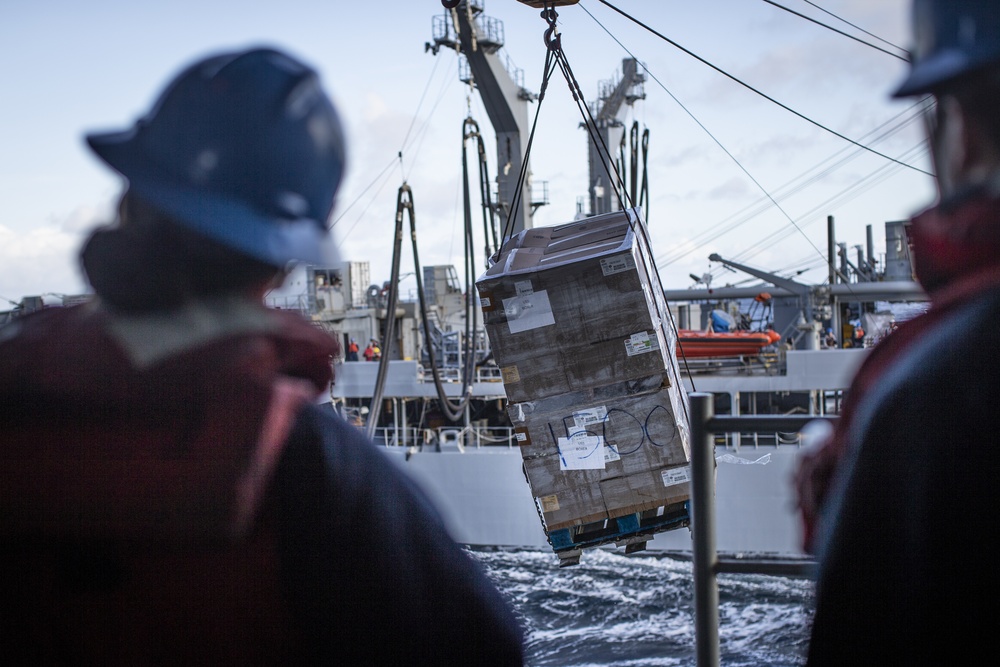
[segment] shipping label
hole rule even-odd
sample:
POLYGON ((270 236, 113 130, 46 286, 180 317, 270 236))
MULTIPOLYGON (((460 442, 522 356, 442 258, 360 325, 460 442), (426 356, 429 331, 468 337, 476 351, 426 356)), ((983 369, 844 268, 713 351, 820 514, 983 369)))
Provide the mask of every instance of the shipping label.
MULTIPOLYGON (((512 334, 556 324, 546 289, 538 292, 503 299, 504 313, 506 317, 510 331, 512 334)), ((525 281, 530 285, 531 281, 525 281)))
POLYGON ((676 485, 690 481, 690 466, 683 466, 675 468, 667 469, 661 471, 661 477, 665 487, 676 485))
POLYGON ((627 253, 607 258, 602 258, 600 261, 603 275, 606 276, 630 270, 635 270, 636 266, 633 256, 627 253))
POLYGON ((606 406, 600 406, 592 408, 577 411, 572 414, 573 422, 574 426, 578 429, 585 429, 589 426, 602 423, 607 417, 607 410, 606 406))
POLYGON ((551 495, 539 498, 538 499, 543 512, 554 512, 559 510, 560 508, 557 495, 551 495))
POLYGON ((525 296, 533 294, 533 289, 532 284, 530 280, 520 281, 514 283, 516 294, 518 296, 525 296))
POLYGON ((654 351, 659 350, 658 339, 654 332, 652 336, 647 332, 643 331, 632 335, 625 341, 626 352, 628 356, 633 356, 654 351))
POLYGON ((485 296, 480 298, 480 308, 485 311, 486 310, 491 310, 492 306, 491 298, 489 296, 485 296))
POLYGON ((518 369, 516 365, 504 367, 501 368, 502 383, 506 384, 512 384, 520 382, 520 378, 518 369))
POLYGON ((557 438, 557 446, 560 457, 560 470, 601 470, 605 469, 606 458, 604 440, 602 436, 594 436, 581 432, 567 438, 557 438))

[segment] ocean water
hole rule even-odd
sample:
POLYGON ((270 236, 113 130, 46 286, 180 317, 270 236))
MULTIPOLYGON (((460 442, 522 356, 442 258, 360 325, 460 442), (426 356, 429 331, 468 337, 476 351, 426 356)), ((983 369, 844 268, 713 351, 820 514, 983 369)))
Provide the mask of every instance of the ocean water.
MULTIPOLYGON (((526 630, 528 666, 592 667, 691 666, 696 665, 691 563, 652 553, 630 555, 604 550, 585 551, 579 565, 560 569, 555 554, 540 550, 478 550, 473 553, 514 606, 526 630)), ((814 604, 813 582, 803 578, 728 574, 719 576, 720 602, 720 648, 722 664, 731 667, 803 665, 814 604)))

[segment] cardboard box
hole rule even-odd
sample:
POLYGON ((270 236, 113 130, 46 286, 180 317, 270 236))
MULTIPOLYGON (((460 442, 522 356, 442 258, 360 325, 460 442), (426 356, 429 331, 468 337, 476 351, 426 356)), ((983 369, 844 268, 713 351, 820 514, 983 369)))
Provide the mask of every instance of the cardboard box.
POLYGON ((662 319, 669 316, 645 237, 645 225, 635 208, 563 225, 525 230, 502 246, 498 261, 477 280, 477 287, 491 349, 502 374, 508 399, 516 403, 670 371, 677 377, 676 338, 662 319))
POLYGON ((548 532, 616 519, 675 504, 689 498, 689 433, 687 409, 676 357, 676 338, 665 320, 669 313, 653 263, 644 224, 636 208, 552 227, 528 229, 505 243, 496 262, 476 283, 493 356, 500 367, 509 403, 508 412, 520 444, 526 475, 548 532))
POLYGON ((663 386, 663 375, 609 385, 507 406, 521 448, 525 473, 533 495, 539 500, 547 530, 583 524, 606 518, 614 518, 667 505, 688 499, 688 466, 690 459, 690 435, 684 398, 675 386, 663 386), (546 512, 546 500, 558 510, 546 512))
MULTIPOLYGON (((560 477, 558 483, 539 486, 539 493, 532 488, 541 510, 545 531, 550 532, 630 515, 671 505, 688 500, 690 496, 690 467, 685 464, 666 468, 638 472, 632 475, 597 480, 592 472, 581 475, 578 471, 571 476, 576 478, 585 477, 593 481, 576 484, 566 477, 560 477)), ((550 472, 559 467, 540 459, 535 459, 535 480, 539 479, 538 470, 543 466, 550 472)))

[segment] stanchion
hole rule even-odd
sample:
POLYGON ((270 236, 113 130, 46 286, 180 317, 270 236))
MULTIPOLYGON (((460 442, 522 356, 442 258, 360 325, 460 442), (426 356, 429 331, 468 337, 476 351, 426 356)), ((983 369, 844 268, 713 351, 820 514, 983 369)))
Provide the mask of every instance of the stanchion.
POLYGON ((689 395, 691 412, 691 488, 696 659, 698 667, 717 667, 720 663, 719 632, 719 595, 716 571, 718 560, 716 548, 714 483, 715 477, 715 467, 713 434, 707 428, 714 415, 713 395, 706 393, 693 393, 689 395))

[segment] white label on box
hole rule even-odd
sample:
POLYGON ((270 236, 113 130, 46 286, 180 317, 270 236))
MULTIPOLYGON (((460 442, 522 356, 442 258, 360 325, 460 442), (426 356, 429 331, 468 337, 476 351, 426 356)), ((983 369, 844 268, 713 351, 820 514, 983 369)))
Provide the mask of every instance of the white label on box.
POLYGON ((600 259, 603 275, 605 276, 636 269, 634 258, 631 254, 624 254, 613 257, 600 259))
POLYGON ((480 307, 484 309, 490 307, 491 303, 491 301, 489 297, 482 297, 480 300, 480 307))
POLYGON ((658 350, 658 339, 655 334, 651 337, 647 332, 643 331, 632 335, 625 342, 626 351, 628 356, 633 356, 658 350))
POLYGON ((598 406, 600 407, 591 408, 574 412, 572 416, 574 420, 574 426, 579 429, 585 429, 590 425, 602 423, 606 418, 607 414, 607 410, 605 406, 598 406))
POLYGON ((523 432, 517 432, 515 431, 514 435, 515 439, 519 442, 525 442, 527 439, 527 433, 523 432))
POLYGON ((555 324, 552 308, 546 290, 515 297, 511 297, 503 300, 503 305, 509 328, 512 334, 555 324))
POLYGON ((560 470, 603 470, 605 466, 605 446, 602 436, 591 436, 581 433, 568 438, 557 438, 557 446, 560 457, 560 470))
POLYGON ((533 289, 531 281, 527 280, 528 281, 523 281, 515 282, 515 288, 517 296, 525 296, 533 294, 533 289))
POLYGON ((661 477, 665 486, 668 487, 690 481, 690 466, 683 466, 676 468, 661 470, 661 477))
POLYGON ((618 452, 616 447, 612 445, 605 445, 605 462, 608 463, 622 460, 618 452))

